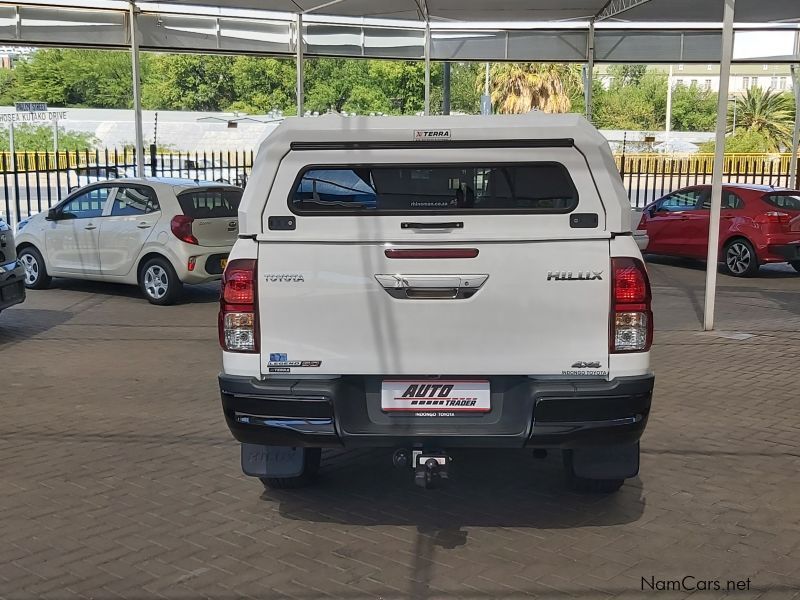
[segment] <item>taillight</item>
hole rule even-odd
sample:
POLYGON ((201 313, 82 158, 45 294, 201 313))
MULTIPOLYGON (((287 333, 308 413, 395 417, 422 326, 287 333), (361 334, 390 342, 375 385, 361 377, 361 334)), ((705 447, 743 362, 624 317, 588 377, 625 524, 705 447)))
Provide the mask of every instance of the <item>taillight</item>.
POLYGON ((792 217, 787 213, 776 211, 769 211, 758 215, 754 218, 754 222, 761 224, 768 224, 772 223, 783 224, 788 224, 792 217))
POLYGON ((179 239, 189 244, 197 245, 199 240, 193 235, 192 228, 193 218, 185 215, 176 215, 171 220, 170 224, 172 233, 179 239))
POLYGON ((256 280, 256 259, 234 259, 227 263, 222 279, 220 298, 220 307, 218 323, 220 344, 224 351, 254 353, 259 350, 256 280))
POLYGON ((612 258, 612 283, 611 298, 612 302, 609 347, 611 353, 640 352, 649 350, 652 343, 653 331, 653 320, 651 306, 651 290, 646 270, 641 260, 628 257, 612 258))

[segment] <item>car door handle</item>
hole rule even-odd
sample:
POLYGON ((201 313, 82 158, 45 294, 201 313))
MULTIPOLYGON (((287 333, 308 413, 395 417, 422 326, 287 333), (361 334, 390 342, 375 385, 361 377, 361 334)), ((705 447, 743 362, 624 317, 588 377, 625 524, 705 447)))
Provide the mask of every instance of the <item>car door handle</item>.
POLYGON ((142 222, 137 225, 138 228, 143 229, 150 228, 151 226, 150 224, 145 222, 142 222))
POLYGON ((85 226, 86 231, 87 230, 93 230, 97 228, 96 226, 92 224, 89 224, 85 226))

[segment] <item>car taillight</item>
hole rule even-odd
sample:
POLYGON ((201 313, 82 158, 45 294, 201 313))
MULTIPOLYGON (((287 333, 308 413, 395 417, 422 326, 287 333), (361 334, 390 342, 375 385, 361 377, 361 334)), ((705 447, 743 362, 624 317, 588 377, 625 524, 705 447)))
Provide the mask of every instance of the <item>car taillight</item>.
POLYGON ((776 211, 769 211, 758 215, 754 218, 754 222, 761 224, 768 224, 772 223, 783 224, 788 224, 792 217, 787 213, 776 211))
POLYGON ((179 239, 189 244, 197 245, 199 240, 193 235, 192 228, 193 218, 185 215, 176 215, 171 220, 170 224, 172 233, 179 239))
POLYGON ((220 297, 220 307, 218 323, 220 344, 224 351, 252 353, 258 352, 259 348, 256 278, 256 259, 235 259, 228 262, 223 274, 220 297))
POLYGON ((611 316, 609 346, 610 353, 640 352, 649 350, 652 343, 653 331, 653 320, 651 306, 651 290, 646 270, 641 260, 628 257, 612 258, 611 316))

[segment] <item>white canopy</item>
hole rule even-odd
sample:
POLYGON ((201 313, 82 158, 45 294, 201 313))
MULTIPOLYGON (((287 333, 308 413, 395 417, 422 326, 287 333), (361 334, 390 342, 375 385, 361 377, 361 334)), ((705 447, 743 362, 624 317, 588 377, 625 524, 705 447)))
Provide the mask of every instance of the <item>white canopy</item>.
MULTIPOLYGON (((483 0, 235 0, 223 2, 219 0, 165 0, 160 5, 202 5, 218 7, 338 16, 398 19, 438 22, 524 22, 547 21, 554 22, 583 21, 615 17, 623 21, 645 23, 666 22, 721 23, 723 16, 722 2, 703 0, 498 0, 490 2, 483 0)), ((736 7, 736 23, 752 23, 800 22, 800 9, 797 0, 738 0, 736 7)))

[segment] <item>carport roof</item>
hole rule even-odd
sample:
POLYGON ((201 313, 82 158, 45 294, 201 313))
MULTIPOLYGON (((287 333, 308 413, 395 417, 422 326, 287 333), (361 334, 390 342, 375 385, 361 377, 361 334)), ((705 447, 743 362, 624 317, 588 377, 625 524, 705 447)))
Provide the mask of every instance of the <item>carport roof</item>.
MULTIPOLYGON (((481 0, 224 0, 161 0, 160 5, 199 5, 220 8, 258 10, 350 17, 382 18, 442 22, 563 22, 610 18, 619 21, 636 23, 673 22, 717 23, 722 21, 723 0, 494 0, 490 2, 481 0)), ((797 0, 736 0, 736 21, 740 23, 800 23, 800 5, 797 0)))

